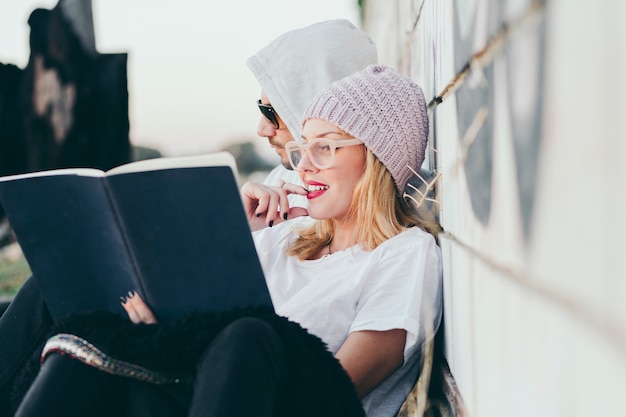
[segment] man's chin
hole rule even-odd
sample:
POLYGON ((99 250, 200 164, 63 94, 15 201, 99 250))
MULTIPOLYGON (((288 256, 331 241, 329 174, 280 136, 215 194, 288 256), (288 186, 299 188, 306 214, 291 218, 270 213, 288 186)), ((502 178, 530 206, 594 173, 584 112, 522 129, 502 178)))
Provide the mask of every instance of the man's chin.
POLYGON ((293 169, 289 161, 281 160, 281 163, 285 169, 289 170, 293 170, 293 169))

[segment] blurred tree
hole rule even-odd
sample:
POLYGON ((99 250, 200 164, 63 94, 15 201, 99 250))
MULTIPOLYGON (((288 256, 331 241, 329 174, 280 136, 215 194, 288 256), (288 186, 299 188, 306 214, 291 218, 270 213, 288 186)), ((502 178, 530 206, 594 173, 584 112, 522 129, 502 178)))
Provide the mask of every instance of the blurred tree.
POLYGON ((274 168, 275 164, 273 164, 261 157, 257 151, 253 142, 247 141, 245 142, 241 142, 230 145, 223 149, 224 150, 230 152, 235 157, 239 173, 243 176, 248 176, 254 172, 263 171, 269 171, 274 168))
POLYGON ((162 157, 162 155, 160 151, 156 149, 148 147, 142 146, 132 146, 132 161, 137 161, 162 157))

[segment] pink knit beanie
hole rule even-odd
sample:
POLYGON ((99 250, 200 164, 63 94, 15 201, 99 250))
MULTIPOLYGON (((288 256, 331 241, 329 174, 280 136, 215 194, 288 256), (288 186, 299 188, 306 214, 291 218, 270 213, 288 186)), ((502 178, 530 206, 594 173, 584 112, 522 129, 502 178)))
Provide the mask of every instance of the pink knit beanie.
POLYGON ((303 122, 313 117, 326 120, 353 136, 361 140, 377 157, 383 163, 394 179, 399 195, 402 195, 409 180, 413 174, 410 168, 418 172, 423 162, 428 138, 429 123, 424 95, 420 87, 410 79, 401 75, 391 68, 385 66, 371 65, 366 68, 331 84, 317 95, 304 113, 303 122))

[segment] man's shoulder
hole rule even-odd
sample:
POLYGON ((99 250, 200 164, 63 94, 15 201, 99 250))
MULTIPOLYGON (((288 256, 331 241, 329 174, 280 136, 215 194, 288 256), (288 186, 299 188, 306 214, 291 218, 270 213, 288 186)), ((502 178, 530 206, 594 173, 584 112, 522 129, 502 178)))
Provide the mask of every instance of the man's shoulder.
POLYGON ((283 165, 278 165, 268 174, 263 183, 267 185, 272 185, 274 186, 279 185, 281 180, 290 183, 301 184, 300 178, 297 172, 293 170, 287 170, 283 165))

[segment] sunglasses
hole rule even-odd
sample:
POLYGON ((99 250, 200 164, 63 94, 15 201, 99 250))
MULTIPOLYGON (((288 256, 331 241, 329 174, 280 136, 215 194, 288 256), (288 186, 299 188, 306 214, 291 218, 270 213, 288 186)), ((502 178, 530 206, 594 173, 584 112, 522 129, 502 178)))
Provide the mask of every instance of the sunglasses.
POLYGON ((275 129, 279 129, 280 125, 278 121, 278 117, 274 109, 271 104, 263 104, 259 98, 257 103, 260 110, 264 117, 272 124, 275 129))
POLYGON ((285 146, 289 161, 295 171, 302 160, 304 151, 308 152, 309 158, 314 167, 321 170, 329 168, 333 165, 336 149, 338 148, 363 144, 361 140, 357 139, 341 140, 340 141, 324 138, 315 138, 310 140, 305 144, 301 144, 294 141, 288 142, 285 146))

